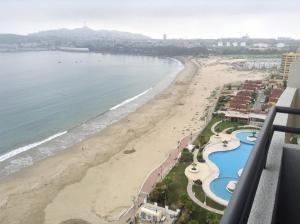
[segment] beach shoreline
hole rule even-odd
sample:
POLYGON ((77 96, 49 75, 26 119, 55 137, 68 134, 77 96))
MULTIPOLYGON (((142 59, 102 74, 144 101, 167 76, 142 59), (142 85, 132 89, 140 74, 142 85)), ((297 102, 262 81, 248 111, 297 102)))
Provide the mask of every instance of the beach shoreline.
POLYGON ((59 224, 71 219, 84 220, 90 223, 108 223, 115 222, 120 213, 132 205, 131 197, 135 195, 149 172, 159 164, 172 149, 176 148, 178 140, 191 132, 197 132, 204 124, 204 116, 213 101, 210 97, 212 91, 229 82, 250 79, 261 79, 266 75, 261 72, 243 72, 232 70, 228 64, 220 62, 233 59, 223 59, 215 57, 203 59, 185 57, 184 69, 176 77, 169 87, 132 113, 98 133, 64 151, 37 163, 33 166, 20 171, 0 181, 0 220, 4 223, 50 223, 59 224))

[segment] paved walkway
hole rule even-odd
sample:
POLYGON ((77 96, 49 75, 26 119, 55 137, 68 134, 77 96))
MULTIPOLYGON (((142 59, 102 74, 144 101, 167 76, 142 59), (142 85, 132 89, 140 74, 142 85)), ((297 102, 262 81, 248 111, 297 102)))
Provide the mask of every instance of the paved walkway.
MULTIPOLYGON (((119 223, 126 223, 126 221, 133 217, 134 217, 138 207, 142 204, 144 200, 152 190, 158 182, 162 180, 169 172, 174 166, 177 162, 177 160, 183 148, 185 148, 188 144, 189 143, 194 141, 199 134, 201 131, 202 133, 203 127, 201 130, 195 133, 191 136, 192 135, 189 135, 183 138, 180 142, 177 148, 178 149, 173 150, 159 167, 155 168, 147 177, 140 190, 137 197, 136 204, 134 205, 130 208, 122 213, 119 218, 119 223)), ((204 128, 206 126, 211 119, 213 111, 216 106, 217 102, 217 100, 216 100, 213 105, 210 107, 206 117, 204 128)), ((220 90, 218 90, 217 95, 217 99, 220 92, 220 90)))
POLYGON ((140 190, 136 201, 136 206, 133 206, 127 210, 127 211, 120 215, 119 220, 120 223, 126 223, 126 221, 132 217, 133 217, 136 212, 138 207, 142 204, 144 200, 153 189, 157 183, 161 181, 169 172, 174 166, 175 165, 182 150, 191 142, 198 136, 199 132, 197 132, 192 135, 193 136, 189 135, 187 136, 182 139, 179 144, 177 148, 170 152, 167 158, 156 168, 152 171, 150 173, 147 177, 140 190))
POLYGON ((192 201, 201 207, 211 212, 222 215, 224 214, 224 211, 219 210, 206 205, 206 204, 202 202, 197 198, 196 197, 192 189, 193 183, 194 182, 189 180, 187 187, 187 192, 192 201))
POLYGON ((186 177, 190 180, 194 181, 199 179, 203 182, 210 174, 211 172, 208 165, 206 163, 200 162, 198 161, 197 157, 199 150, 200 149, 195 149, 193 155, 193 161, 194 165, 192 164, 186 167, 185 172, 186 177), (195 167, 197 171, 193 172, 194 171, 191 171, 193 167, 195 167))
POLYGON ((215 127, 219 124, 223 122, 222 120, 220 121, 219 121, 213 124, 211 128, 211 130, 216 136, 218 133, 215 129, 215 127))

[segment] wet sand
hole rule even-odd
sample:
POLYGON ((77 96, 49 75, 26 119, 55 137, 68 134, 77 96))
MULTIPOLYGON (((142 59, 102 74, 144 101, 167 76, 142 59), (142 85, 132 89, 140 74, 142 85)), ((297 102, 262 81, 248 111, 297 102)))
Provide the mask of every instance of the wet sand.
POLYGON ((231 68, 232 59, 214 57, 206 59, 185 58, 185 67, 167 89, 153 99, 125 118, 102 131, 67 150, 44 160, 11 176, 0 181, 0 223, 61 224, 70 219, 84 220, 90 223, 114 223, 120 213, 132 205, 132 196, 136 195, 148 173, 163 161, 170 151, 176 147, 178 140, 203 126, 206 112, 215 102, 217 98, 212 92, 226 83, 249 79, 260 79, 266 76, 266 73, 237 71, 231 68))

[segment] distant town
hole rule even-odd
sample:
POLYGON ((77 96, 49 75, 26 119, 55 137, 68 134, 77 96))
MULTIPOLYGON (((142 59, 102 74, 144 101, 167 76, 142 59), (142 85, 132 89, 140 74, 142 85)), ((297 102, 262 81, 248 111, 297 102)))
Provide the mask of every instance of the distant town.
POLYGON ((26 35, 4 34, 0 34, 0 52, 23 51, 57 50, 76 51, 88 51, 119 54, 127 54, 150 55, 158 56, 201 55, 205 56, 209 54, 229 55, 242 54, 276 54, 285 52, 296 51, 300 45, 300 40, 296 40, 288 37, 279 37, 275 39, 251 38, 247 35, 239 38, 203 39, 169 39, 167 34, 162 34, 162 39, 152 39, 143 35, 125 32, 102 30, 96 31, 85 26, 77 29, 63 29, 44 31, 26 35))

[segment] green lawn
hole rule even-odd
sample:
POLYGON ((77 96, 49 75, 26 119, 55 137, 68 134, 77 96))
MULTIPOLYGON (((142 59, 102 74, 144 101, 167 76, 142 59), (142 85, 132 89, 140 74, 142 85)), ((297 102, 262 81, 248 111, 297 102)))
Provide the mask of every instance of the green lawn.
MULTIPOLYGON (((161 183, 158 183, 154 190, 150 194, 148 199, 153 202, 162 201, 166 199, 166 203, 171 209, 175 209, 180 208, 182 211, 182 215, 176 223, 181 224, 188 224, 189 222, 193 223, 204 224, 208 223, 215 224, 219 223, 221 216, 212 213, 202 208, 194 203, 188 196, 186 190, 188 181, 184 173, 185 168, 190 164, 179 161, 170 172, 164 179, 161 183), (166 195, 163 193, 161 193, 159 197, 163 198, 163 200, 157 200, 157 191, 159 192, 161 188, 163 188, 162 192, 167 191, 166 195)), ((158 203, 162 206, 164 206, 164 203, 158 203)))
POLYGON ((212 128, 213 124, 221 120, 221 118, 217 116, 216 116, 214 117, 213 117, 206 127, 205 127, 201 133, 194 142, 195 145, 199 145, 200 144, 201 146, 206 144, 209 141, 210 137, 214 134, 211 131, 211 126, 212 128))
POLYGON ((235 127, 245 125, 244 123, 238 122, 224 121, 220 123, 215 127, 215 129, 217 132, 221 132, 226 129, 231 127, 235 127))
MULTIPOLYGON (((195 185, 193 185, 193 192, 194 192, 196 197, 202 202, 204 202, 205 198, 205 194, 201 186, 195 185)), ((222 205, 219 204, 208 197, 206 197, 206 201, 207 205, 213 208, 219 209, 220 210, 224 210, 226 207, 222 205)))
MULTIPOLYGON (((188 196, 186 190, 188 181, 184 173, 185 169, 191 162, 179 161, 173 168, 167 176, 161 182, 157 184, 149 196, 149 201, 156 202, 161 206, 168 205, 171 209, 175 209, 180 208, 182 212, 180 217, 176 224, 216 224, 220 222, 221 216, 210 212, 202 208, 194 203, 188 196)), ((211 129, 212 125, 221 120, 222 118, 218 116, 214 116, 211 120, 194 142, 194 144, 198 145, 200 144, 201 146, 207 143, 212 135, 211 129)), ((225 121, 227 122, 223 122, 216 127, 222 130, 230 127, 234 127, 234 129, 243 124, 236 122, 229 122, 225 121)), ((204 193, 201 187, 193 185, 193 190, 200 201, 204 201, 204 193)), ((215 202, 211 199, 207 197, 206 200, 208 206, 221 210, 225 210, 225 207, 215 202)), ((246 129, 254 129, 248 127, 246 129)), ((244 129, 243 127, 238 129, 244 129)), ((201 157, 201 154, 198 155, 201 157)))
POLYGON ((193 192, 194 192, 196 197, 202 202, 204 202, 205 198, 205 196, 201 186, 197 185, 194 184, 192 188, 193 192))

